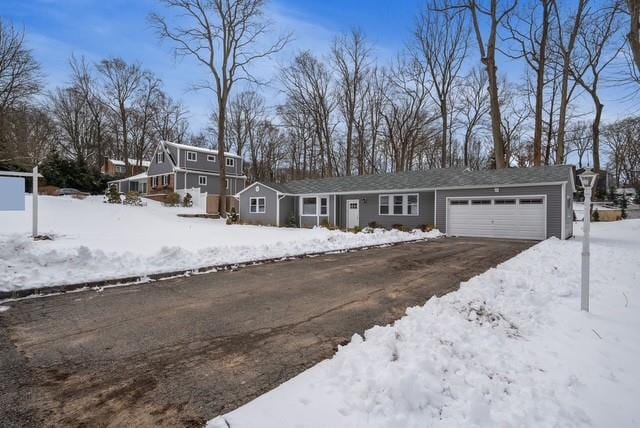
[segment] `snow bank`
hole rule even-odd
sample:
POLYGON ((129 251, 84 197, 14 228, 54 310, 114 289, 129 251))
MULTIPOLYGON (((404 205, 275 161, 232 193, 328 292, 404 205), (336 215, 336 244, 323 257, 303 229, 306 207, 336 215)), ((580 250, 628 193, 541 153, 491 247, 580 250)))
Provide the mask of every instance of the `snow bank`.
MULTIPOLYGON (((367 331, 363 338, 357 335, 330 360, 323 362, 237 410, 209 422, 208 428, 231 427, 400 427, 450 426, 481 427, 502 426, 549 427, 607 426, 630 427, 640 425, 640 371, 638 360, 640 340, 640 220, 592 224, 591 314, 579 310, 580 254, 581 242, 552 239, 539 244, 497 267, 462 284, 460 290, 440 298, 432 298, 424 306, 407 309, 407 315, 391 326, 375 327, 367 331)), ((581 224, 575 224, 575 233, 581 235, 581 224)))
POLYGON ((183 208, 167 208, 150 200, 146 208, 104 204, 101 197, 94 197, 83 200, 69 198, 41 197, 41 233, 52 234, 54 241, 34 241, 29 237, 30 213, 0 212, 0 291, 50 286, 183 270, 222 264, 229 264, 299 255, 307 253, 333 251, 372 245, 378 245, 441 236, 437 230, 427 233, 376 230, 372 233, 348 233, 323 229, 295 229, 239 225, 228 226, 221 220, 176 217, 178 213, 191 211, 183 208))

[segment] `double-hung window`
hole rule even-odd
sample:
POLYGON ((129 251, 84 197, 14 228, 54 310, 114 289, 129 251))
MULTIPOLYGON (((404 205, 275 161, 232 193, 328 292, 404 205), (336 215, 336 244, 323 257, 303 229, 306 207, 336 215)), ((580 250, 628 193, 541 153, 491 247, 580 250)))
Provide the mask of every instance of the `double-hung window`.
POLYGON ((227 157, 226 160, 226 166, 229 167, 233 168, 235 164, 235 159, 233 158, 227 157))
POLYGON ((163 186, 167 186, 169 183, 169 175, 162 175, 162 184, 163 186))
POLYGON ((186 152, 187 156, 187 161, 191 161, 193 162, 197 161, 197 153, 192 151, 188 151, 186 152))
POLYGON ((302 200, 302 215, 309 215, 313 216, 317 215, 317 204, 316 197, 304 197, 302 200))
POLYGON ((152 179, 152 187, 158 187, 158 176, 153 176, 152 179))
POLYGON ((329 201, 328 197, 303 197, 302 200, 302 216, 328 216, 329 205, 328 201, 329 201))
POLYGON ((250 200, 250 213, 265 213, 266 209, 266 198, 264 197, 251 197, 250 200))
POLYGON ((198 179, 199 185, 207 185, 207 177, 205 176, 199 176, 198 179))
POLYGON ((419 212, 418 194, 396 194, 392 195, 379 195, 379 215, 417 216, 419 212))
POLYGON ((164 162, 164 152, 161 151, 156 153, 156 163, 158 163, 159 164, 164 162))

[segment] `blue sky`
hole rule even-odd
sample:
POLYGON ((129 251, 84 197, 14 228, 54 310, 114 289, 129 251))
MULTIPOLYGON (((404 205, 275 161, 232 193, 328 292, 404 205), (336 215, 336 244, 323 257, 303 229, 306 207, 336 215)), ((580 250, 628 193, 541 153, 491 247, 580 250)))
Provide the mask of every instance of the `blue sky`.
MULTIPOLYGON (((138 61, 161 78, 168 93, 182 101, 189 111, 189 119, 195 131, 205 126, 213 105, 211 93, 190 91, 190 84, 207 77, 203 70, 190 59, 174 59, 169 45, 158 40, 147 21, 148 13, 163 10, 155 0, 1 0, 0 5, 0 16, 26 29, 28 43, 46 73, 49 90, 68 82, 68 58, 72 53, 94 61, 111 56, 119 56, 128 61, 138 61)), ((408 39, 416 16, 423 4, 424 0, 403 0, 399 1, 379 0, 278 0, 267 3, 266 15, 273 21, 273 30, 278 33, 291 31, 295 39, 283 52, 268 62, 258 64, 256 72, 264 78, 275 77, 279 65, 284 64, 301 49, 308 49, 319 55, 327 54, 332 37, 353 27, 361 28, 375 46, 377 56, 384 62, 394 56, 408 39)), ((611 88, 605 92, 605 114, 612 118, 623 114, 630 109, 631 101, 620 102, 622 90, 611 88)), ((503 64, 501 71, 508 71, 510 78, 522 72, 522 64, 503 64)), ((275 88, 266 88, 265 93, 270 104, 278 103, 278 95, 275 88)))

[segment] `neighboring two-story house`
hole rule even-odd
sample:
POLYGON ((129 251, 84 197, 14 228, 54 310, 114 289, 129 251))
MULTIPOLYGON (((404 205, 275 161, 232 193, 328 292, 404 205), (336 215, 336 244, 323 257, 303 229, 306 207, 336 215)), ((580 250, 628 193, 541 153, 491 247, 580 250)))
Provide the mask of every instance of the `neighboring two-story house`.
POLYGON ((104 174, 116 177, 128 177, 140 174, 146 171, 150 165, 150 161, 143 160, 139 163, 136 159, 129 159, 129 164, 128 169, 123 160, 111 159, 105 156, 101 168, 101 173, 104 174))
POLYGON ((147 173, 148 177, 148 195, 152 197, 160 197, 174 191, 180 193, 196 189, 210 196, 220 195, 220 185, 219 174, 221 162, 225 162, 226 170, 226 195, 234 195, 244 189, 247 177, 243 174, 243 162, 242 157, 232 153, 226 152, 223 160, 218 158, 218 151, 165 141, 160 141, 153 154, 150 166, 147 173))

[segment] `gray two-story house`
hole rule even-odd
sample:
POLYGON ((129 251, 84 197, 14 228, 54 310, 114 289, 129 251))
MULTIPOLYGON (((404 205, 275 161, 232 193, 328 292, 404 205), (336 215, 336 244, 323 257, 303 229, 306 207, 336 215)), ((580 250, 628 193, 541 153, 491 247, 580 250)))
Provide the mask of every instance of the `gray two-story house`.
POLYGON ((348 229, 371 225, 388 228, 402 226, 408 229, 431 224, 447 235, 541 240, 552 236, 562 239, 572 236, 574 176, 570 165, 474 171, 456 169, 437 169, 390 174, 338 177, 292 181, 287 183, 254 183, 239 193, 241 222, 267 225, 307 227, 326 224, 348 229))
POLYGON ((210 195, 217 195, 221 194, 219 175, 221 161, 226 163, 226 195, 234 195, 245 188, 246 177, 243 172, 243 162, 242 157, 226 151, 223 159, 219 159, 218 151, 165 141, 160 141, 154 151, 148 171, 148 195, 153 196, 161 196, 171 192, 188 191, 196 188, 201 192, 210 195))

